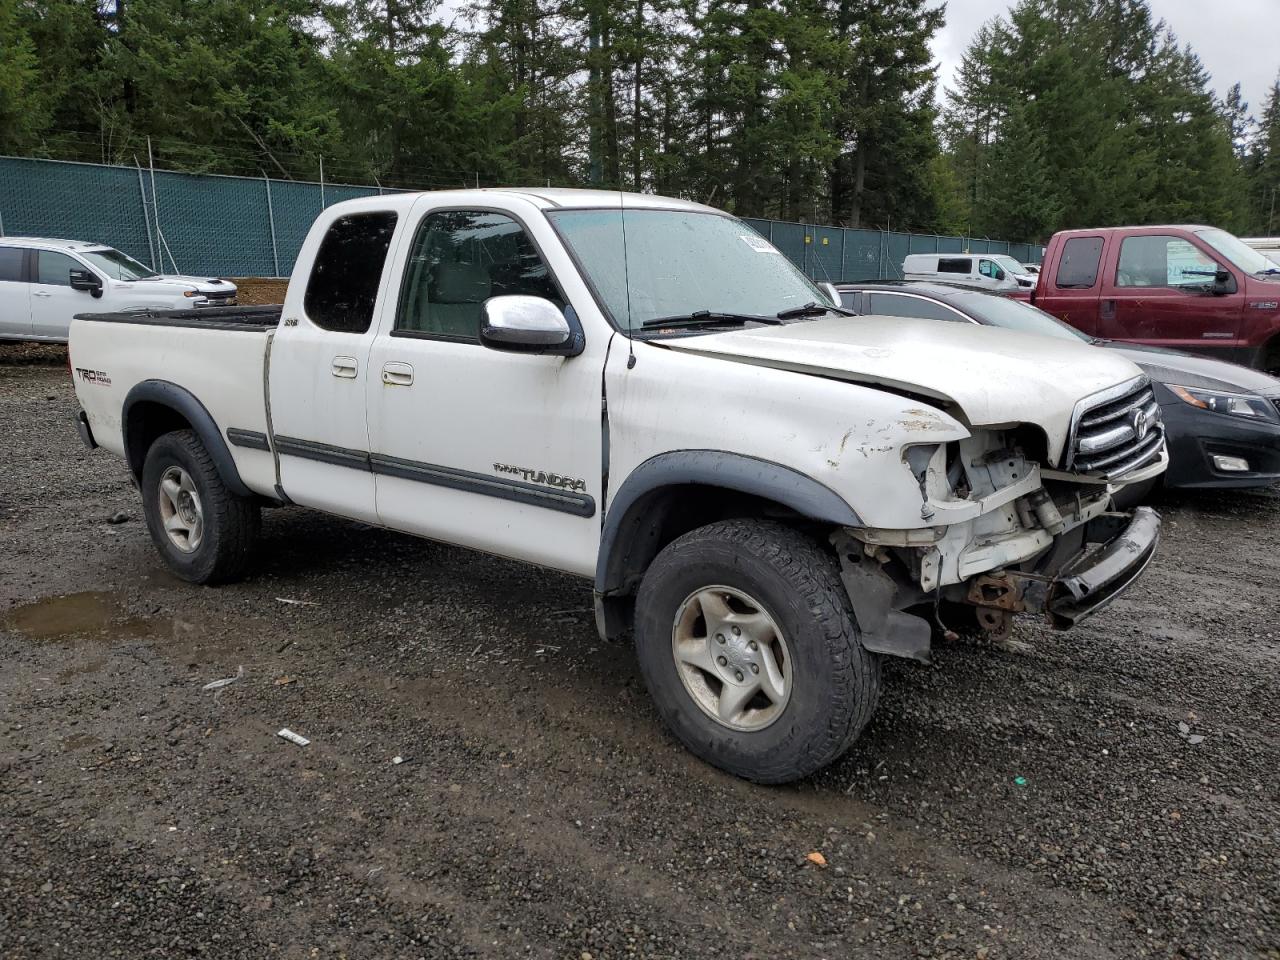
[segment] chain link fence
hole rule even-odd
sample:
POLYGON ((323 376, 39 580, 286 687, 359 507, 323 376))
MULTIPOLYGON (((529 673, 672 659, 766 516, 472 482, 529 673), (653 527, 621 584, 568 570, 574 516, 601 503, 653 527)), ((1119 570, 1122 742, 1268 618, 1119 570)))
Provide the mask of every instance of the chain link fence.
MULTIPOLYGON (((233 277, 287 277, 314 217, 328 205, 345 200, 395 191, 380 187, 183 173, 146 168, 5 157, 0 157, 0 235, 48 236, 103 243, 118 248, 160 272, 233 277)), ((835 282, 898 278, 906 253, 933 252, 1003 253, 1023 262, 1039 262, 1042 247, 980 239, 833 227, 748 218, 748 222, 814 280, 835 282)))

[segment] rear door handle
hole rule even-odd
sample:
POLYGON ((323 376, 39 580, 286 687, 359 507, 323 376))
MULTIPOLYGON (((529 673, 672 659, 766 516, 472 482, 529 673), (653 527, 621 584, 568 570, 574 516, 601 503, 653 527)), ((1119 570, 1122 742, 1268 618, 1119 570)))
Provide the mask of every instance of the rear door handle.
POLYGON ((334 358, 331 365, 331 372, 334 377, 353 379, 357 377, 358 371, 358 365, 356 359, 351 357, 340 356, 334 358))
POLYGON ((382 369, 382 380, 385 385, 392 385, 407 386, 413 384, 413 367, 408 363, 392 361, 385 363, 382 369))
POLYGON ((44 298, 48 298, 52 296, 51 292, 38 290, 32 292, 32 296, 44 298))

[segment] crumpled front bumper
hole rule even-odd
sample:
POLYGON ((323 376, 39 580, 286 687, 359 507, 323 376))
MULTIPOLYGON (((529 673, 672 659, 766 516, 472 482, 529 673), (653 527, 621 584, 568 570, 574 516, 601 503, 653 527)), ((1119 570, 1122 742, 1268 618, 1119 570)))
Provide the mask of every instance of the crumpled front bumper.
POLYGON ((1043 606, 1054 626, 1065 629, 1106 607, 1141 575, 1154 557, 1160 538, 1161 517, 1150 507, 1139 507, 1131 514, 1103 514, 1085 525, 1080 551, 1074 558, 1069 559, 1043 583, 1043 606))

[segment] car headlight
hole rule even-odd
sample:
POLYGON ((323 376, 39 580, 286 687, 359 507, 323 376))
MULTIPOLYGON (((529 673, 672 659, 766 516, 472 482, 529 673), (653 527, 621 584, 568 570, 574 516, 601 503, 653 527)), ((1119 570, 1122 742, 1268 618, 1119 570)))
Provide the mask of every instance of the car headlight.
POLYGON ((1166 385, 1180 399, 1193 406, 1214 412, 1253 419, 1280 422, 1280 410, 1269 400, 1256 396, 1235 394, 1218 391, 1172 385, 1166 385))

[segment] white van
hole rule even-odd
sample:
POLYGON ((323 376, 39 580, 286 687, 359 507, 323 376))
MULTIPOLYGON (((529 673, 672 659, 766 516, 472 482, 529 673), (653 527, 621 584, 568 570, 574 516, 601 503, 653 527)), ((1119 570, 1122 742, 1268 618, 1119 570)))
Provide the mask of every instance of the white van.
POLYGON ((947 282, 990 289, 1013 289, 1035 286, 1035 278, 1026 272, 1022 265, 1011 256, 996 254, 978 255, 976 254, 908 254, 903 263, 904 280, 947 282))
POLYGON ((27 340, 66 343, 73 315, 83 312, 124 311, 232 306, 237 303, 237 286, 223 279, 159 274, 123 253, 101 244, 35 237, 0 237, 0 340, 27 340))

